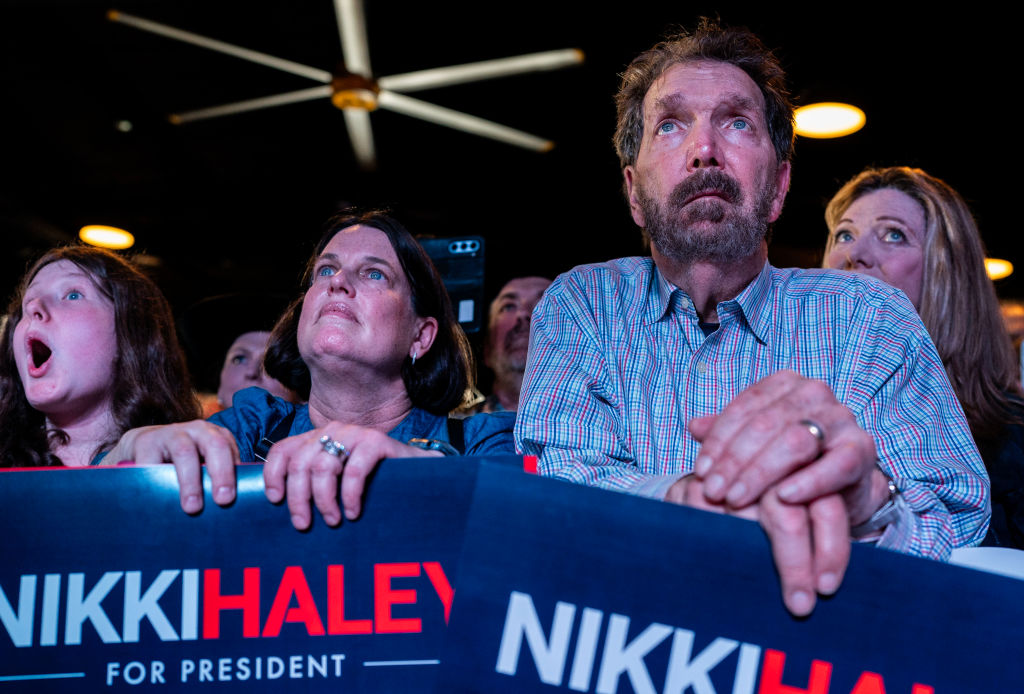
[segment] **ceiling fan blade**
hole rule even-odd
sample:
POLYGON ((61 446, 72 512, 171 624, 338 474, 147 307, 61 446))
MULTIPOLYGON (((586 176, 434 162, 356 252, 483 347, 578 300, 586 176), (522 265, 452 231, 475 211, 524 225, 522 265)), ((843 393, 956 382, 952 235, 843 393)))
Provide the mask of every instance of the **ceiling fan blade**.
POLYGON ((163 24, 110 9, 107 14, 108 20, 132 26, 138 29, 226 54, 328 84, 332 81, 333 75, 329 72, 272 56, 259 52, 182 30, 163 24))
POLYGON ((445 126, 497 140, 528 149, 544 152, 551 150, 554 146, 553 142, 488 120, 442 107, 390 91, 382 90, 378 96, 378 107, 390 110, 445 126))
POLYGON ((563 49, 522 55, 518 56, 417 71, 379 78, 378 84, 383 89, 407 92, 499 77, 526 72, 552 70, 582 63, 584 58, 583 52, 577 49, 563 49))
POLYGON ((170 121, 176 124, 228 115, 299 102, 330 97, 333 91, 330 86, 318 86, 311 88, 270 96, 230 103, 224 105, 195 110, 169 116, 170 121))
POLYGON ((372 74, 370 62, 364 9, 362 0, 334 0, 335 7, 345 67, 349 72, 369 78, 372 74))
POLYGON ((357 160, 361 168, 365 170, 371 170, 376 168, 376 157, 369 112, 363 109, 345 108, 343 111, 350 140, 357 160))

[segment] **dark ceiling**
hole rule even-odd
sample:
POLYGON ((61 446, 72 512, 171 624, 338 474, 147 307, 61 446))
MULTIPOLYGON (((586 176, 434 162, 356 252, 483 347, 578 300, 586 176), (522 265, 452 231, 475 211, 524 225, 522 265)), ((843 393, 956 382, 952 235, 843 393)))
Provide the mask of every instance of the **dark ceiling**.
MULTIPOLYGON (((1005 179, 1020 149, 1014 100, 1019 69, 1012 21, 972 10, 896 10, 890 5, 812 12, 763 3, 691 4, 633 0, 613 14, 590 2, 451 3, 368 0, 366 10, 374 72, 383 75, 556 48, 578 47, 588 56, 582 67, 432 90, 415 96, 550 138, 559 144, 550 154, 537 154, 380 110, 372 116, 380 165, 375 174, 358 171, 338 112, 326 99, 173 127, 165 118, 170 113, 315 86, 311 81, 109 22, 104 17, 111 5, 97 1, 5 0, 0 11, 2 182, 0 186, 3 292, 7 296, 30 255, 73 236, 82 224, 104 222, 133 230, 140 250, 160 260, 153 272, 178 309, 203 296, 238 289, 289 288, 324 219, 342 202, 392 205, 413 231, 441 236, 479 234, 487 239, 489 286, 512 274, 556 274, 576 264, 643 252, 621 196, 618 166, 610 143, 617 72, 674 23, 692 26, 698 14, 719 14, 726 23, 747 25, 779 52, 800 102, 839 99, 857 103, 868 113, 867 127, 844 140, 798 141, 792 190, 774 237, 771 256, 778 265, 814 265, 824 242, 823 205, 841 182, 868 164, 918 165, 948 181, 971 202, 991 254, 1016 261, 1019 273, 996 284, 1002 296, 1024 295, 1024 259, 1014 233, 1003 232, 1011 201, 990 182, 1005 179), (117 130, 119 120, 133 124, 129 132, 117 130)), ((114 8, 321 69, 333 70, 341 55, 331 0, 126 0, 114 8)))

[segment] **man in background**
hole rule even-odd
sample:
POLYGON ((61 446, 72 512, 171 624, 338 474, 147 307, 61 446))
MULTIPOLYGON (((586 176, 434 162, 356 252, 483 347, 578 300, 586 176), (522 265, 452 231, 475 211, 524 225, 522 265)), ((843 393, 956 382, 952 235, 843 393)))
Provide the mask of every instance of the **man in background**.
POLYGON ((514 277, 504 285, 490 305, 488 330, 483 349, 483 362, 495 374, 490 395, 480 399, 464 412, 468 415, 483 412, 514 411, 518 409, 521 386, 526 365, 532 312, 552 280, 537 276, 514 277))

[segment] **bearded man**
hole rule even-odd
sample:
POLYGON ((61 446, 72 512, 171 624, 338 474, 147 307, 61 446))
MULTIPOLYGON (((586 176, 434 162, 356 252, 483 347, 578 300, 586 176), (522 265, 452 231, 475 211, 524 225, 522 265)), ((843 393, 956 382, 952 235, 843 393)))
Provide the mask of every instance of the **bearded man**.
POLYGON ((483 349, 483 362, 494 373, 490 396, 482 396, 470 406, 459 411, 456 416, 486 412, 517 411, 522 383, 527 361, 532 312, 552 280, 538 276, 524 276, 511 279, 504 285, 490 304, 488 330, 483 349))
POLYGON ((755 35, 744 30, 724 29, 705 19, 696 31, 663 41, 634 60, 621 79, 615 140, 632 217, 651 241, 651 258, 628 258, 577 268, 555 280, 534 313, 529 357, 515 432, 520 451, 538 456, 541 474, 759 520, 770 540, 786 606, 796 616, 811 612, 818 594, 832 594, 842 582, 852 540, 944 560, 953 547, 978 543, 986 533, 989 490, 982 463, 936 351, 908 299, 898 291, 848 273, 773 268, 767 261, 767 229, 780 215, 789 184, 793 146, 793 113, 780 64, 755 35))

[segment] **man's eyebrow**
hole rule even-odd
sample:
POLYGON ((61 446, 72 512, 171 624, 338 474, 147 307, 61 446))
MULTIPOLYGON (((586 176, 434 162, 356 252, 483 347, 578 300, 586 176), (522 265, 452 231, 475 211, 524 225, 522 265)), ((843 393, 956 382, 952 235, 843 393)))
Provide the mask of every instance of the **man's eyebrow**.
POLYGON ((739 110, 759 112, 762 110, 756 100, 741 94, 735 94, 726 99, 723 99, 723 103, 739 110))
POLYGON ((674 111, 680 108, 686 103, 686 97, 678 93, 672 93, 659 97, 652 105, 652 113, 663 113, 667 111, 674 111))
POLYGON ((499 301, 513 299, 519 299, 519 294, 515 291, 505 291, 498 295, 495 300, 496 302, 499 301))
MULTIPOLYGON (((687 100, 684 94, 672 93, 660 97, 653 103, 652 115, 659 115, 666 112, 671 112, 684 108, 687 100)), ((760 106, 755 99, 740 93, 726 94, 721 100, 720 105, 736 110, 760 112, 760 106)))

